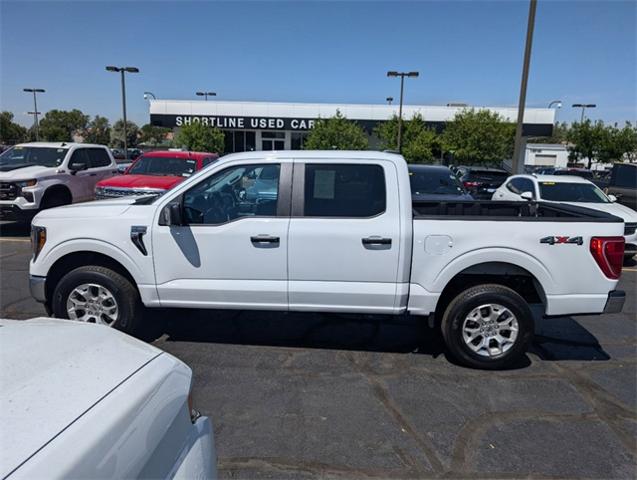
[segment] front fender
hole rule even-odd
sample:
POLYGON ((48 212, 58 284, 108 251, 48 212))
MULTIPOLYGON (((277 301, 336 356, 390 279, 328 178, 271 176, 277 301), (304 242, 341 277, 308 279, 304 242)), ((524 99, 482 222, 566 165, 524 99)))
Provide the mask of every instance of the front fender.
POLYGON ((42 276, 46 276, 51 268, 58 260, 67 255, 82 252, 92 252, 101 254, 111 258, 121 264, 130 274, 138 285, 149 284, 155 283, 152 274, 152 269, 148 272, 132 257, 122 249, 112 244, 102 240, 87 238, 79 238, 62 242, 56 245, 49 250, 41 253, 36 262, 31 261, 30 270, 31 275, 42 276))

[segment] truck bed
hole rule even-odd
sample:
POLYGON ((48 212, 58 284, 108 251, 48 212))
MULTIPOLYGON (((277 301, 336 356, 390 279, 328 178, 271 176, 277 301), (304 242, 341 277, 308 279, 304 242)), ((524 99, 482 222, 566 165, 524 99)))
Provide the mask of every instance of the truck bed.
POLYGON ((586 208, 563 204, 539 202, 495 201, 488 200, 484 201, 412 201, 414 219, 484 220, 539 221, 582 222, 624 222, 621 218, 599 211, 586 208))

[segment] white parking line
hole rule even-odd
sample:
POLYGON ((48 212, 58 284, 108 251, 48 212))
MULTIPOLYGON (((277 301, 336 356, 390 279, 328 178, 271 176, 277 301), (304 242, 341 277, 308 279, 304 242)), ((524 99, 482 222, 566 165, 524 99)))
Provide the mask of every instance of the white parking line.
POLYGON ((623 268, 622 270, 623 272, 627 271, 632 272, 637 272, 637 269, 635 268, 623 268))

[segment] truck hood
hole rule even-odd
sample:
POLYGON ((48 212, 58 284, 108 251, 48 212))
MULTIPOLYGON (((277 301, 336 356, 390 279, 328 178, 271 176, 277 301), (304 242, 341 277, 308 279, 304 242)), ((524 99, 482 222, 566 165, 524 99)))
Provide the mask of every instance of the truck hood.
POLYGON ((48 167, 35 165, 29 166, 23 166, 7 164, 7 165, 0 165, 0 181, 26 180, 41 177, 50 174, 55 171, 58 167, 48 167))
POLYGON ((123 214, 135 201, 139 200, 140 196, 129 196, 120 198, 93 201, 62 206, 45 210, 38 213, 34 219, 34 224, 37 224, 37 219, 62 218, 100 218, 116 216, 123 214))
POLYGON ((0 451, 0 478, 4 478, 69 425, 100 401, 130 376, 162 353, 158 349, 110 328, 92 324, 42 318, 23 321, 0 319, 0 357, 2 365, 0 373, 0 430, 5 440, 0 451))
POLYGON ((637 222, 637 212, 630 208, 617 202, 613 203, 600 203, 568 202, 563 202, 571 205, 588 208, 595 210, 602 211, 621 218, 626 222, 632 223, 637 222))
POLYGON ((171 176, 143 175, 130 174, 112 177, 98 182, 97 187, 104 187, 131 188, 158 188, 168 190, 184 180, 187 177, 171 176))

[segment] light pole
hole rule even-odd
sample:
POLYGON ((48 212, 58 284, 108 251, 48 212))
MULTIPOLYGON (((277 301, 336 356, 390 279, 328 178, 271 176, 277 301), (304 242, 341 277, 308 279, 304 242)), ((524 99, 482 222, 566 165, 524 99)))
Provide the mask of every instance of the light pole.
POLYGON ((526 147, 522 137, 523 131, 523 125, 527 86, 532 46, 535 19, 537 0, 530 0, 525 48, 518 109, 518 114, 512 163, 512 174, 522 173, 523 169, 524 160, 521 161, 522 149, 526 147))
POLYGON ((23 92, 33 93, 34 105, 34 111, 29 113, 34 115, 34 119, 35 133, 36 141, 39 141, 39 128, 38 115, 39 113, 37 107, 37 102, 36 93, 45 93, 45 89, 35 88, 23 88, 23 92))
POLYGON ((153 100, 156 100, 156 96, 151 92, 144 92, 144 99, 147 100, 148 100, 148 97, 152 97, 153 100))
POLYGON ((401 79, 400 93, 399 112, 399 120, 398 131, 397 148, 399 153, 401 153, 402 143, 402 114, 403 98, 404 78, 407 77, 416 78, 419 76, 419 72, 415 71, 410 72, 406 72, 388 71, 387 74, 388 77, 400 77, 401 79))
POLYGON ((198 96, 204 96, 204 101, 207 101, 209 95, 210 96, 216 96, 216 93, 214 92, 203 92, 199 91, 195 93, 198 96))
POLYGON ((386 100, 388 103, 388 105, 391 105, 393 100, 394 100, 394 98, 390 96, 386 98, 386 100))
POLYGON ((119 72, 121 75, 122 101, 123 109, 123 137, 125 161, 128 159, 127 142, 127 128, 126 105, 125 80, 125 73, 138 73, 139 69, 135 67, 127 67, 105 66, 106 70, 110 72, 119 72))
POLYGON ((550 102, 548 106, 548 108, 552 108, 552 107, 555 103, 556 107, 556 108, 560 109, 562 106, 562 101, 560 100, 555 100, 551 102, 550 102))
POLYGON ((582 104, 578 103, 576 104, 572 104, 573 109, 574 108, 580 108, 582 109, 581 114, 581 118, 580 123, 583 123, 585 116, 585 112, 586 108, 596 108, 596 104, 582 104))

